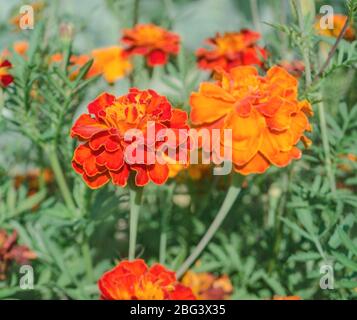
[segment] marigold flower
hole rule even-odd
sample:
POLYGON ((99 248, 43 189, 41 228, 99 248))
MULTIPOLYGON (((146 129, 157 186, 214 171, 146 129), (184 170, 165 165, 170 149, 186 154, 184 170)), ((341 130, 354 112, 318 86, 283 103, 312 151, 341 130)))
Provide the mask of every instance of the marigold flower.
POLYGON ((142 55, 146 57, 147 64, 152 67, 166 64, 170 55, 177 55, 180 48, 180 37, 176 33, 170 32, 160 27, 153 24, 138 24, 132 29, 124 29, 122 40, 127 46, 125 52, 128 56, 135 55, 142 55))
MULTIPOLYGON (((322 16, 318 16, 315 25, 315 30, 316 28, 318 34, 323 35, 321 36, 333 37, 337 38, 341 32, 345 24, 348 17, 344 15, 340 14, 334 14, 333 17, 333 28, 321 28, 321 23, 320 25, 321 17, 322 16)), ((352 24, 351 23, 348 27, 344 36, 344 39, 348 41, 352 41, 356 39, 356 34, 352 24)))
MULTIPOLYGON (((102 75, 107 82, 112 83, 123 77, 128 74, 132 70, 132 66, 129 60, 125 57, 123 53, 123 49, 118 46, 113 46, 111 47, 101 48, 93 50, 89 55, 84 54, 82 55, 72 55, 70 58, 70 65, 71 73, 70 77, 73 79, 78 75, 79 69, 91 59, 93 59, 93 63, 91 67, 88 71, 85 77, 87 79, 97 75, 102 75)), ((60 63, 63 59, 63 55, 60 53, 56 53, 51 56, 51 63, 60 63)))
MULTIPOLYGON (((69 60, 69 65, 68 67, 70 75, 70 79, 75 79, 77 76, 81 67, 85 65, 91 58, 89 55, 82 54, 84 55, 71 55, 70 59, 69 60)), ((63 54, 61 53, 56 53, 52 55, 51 55, 49 64, 50 63, 61 63, 63 60, 63 54)), ((88 71, 85 77, 87 79, 92 77, 100 73, 100 70, 93 64, 89 70, 88 71)))
POLYGON ((142 259, 137 259, 132 261, 122 261, 114 268, 103 275, 97 283, 101 292, 101 298, 105 300, 196 300, 191 289, 177 282, 175 273, 166 269, 165 267, 159 264, 154 264, 150 269, 142 259))
POLYGON ((92 56, 94 60, 93 65, 89 73, 91 75, 98 74, 102 74, 104 78, 107 82, 112 83, 128 74, 131 70, 132 66, 130 62, 124 55, 123 49, 118 46, 111 46, 113 47, 102 48, 96 49, 91 52, 91 56, 92 56))
POLYGON ((245 175, 264 172, 272 165, 279 167, 287 166, 294 159, 300 159, 301 152, 295 145, 301 140, 308 146, 311 142, 304 134, 305 130, 310 131, 311 127, 307 117, 313 114, 311 106, 306 100, 298 101, 297 93, 298 89, 298 81, 285 70, 276 66, 268 70, 265 77, 259 76, 257 69, 250 66, 233 68, 229 73, 221 72, 221 79, 216 83, 202 83, 198 93, 193 93, 190 98, 191 110, 191 120, 194 126, 220 129, 223 136, 223 129, 232 129, 232 145, 221 139, 221 150, 214 150, 214 153, 229 154, 223 152, 226 148, 232 151, 232 161, 236 172, 245 175))
POLYGON ((267 51, 263 48, 258 46, 257 42, 260 38, 260 34, 250 30, 244 29, 239 32, 229 32, 222 35, 217 33, 215 37, 207 39, 206 42, 213 48, 211 49, 199 48, 196 53, 198 65, 201 69, 214 71, 217 67, 228 71, 234 67, 248 65, 254 65, 263 66, 263 60, 267 58, 267 51))
POLYGON ((154 90, 141 91, 133 87, 128 94, 117 98, 112 95, 104 93, 88 105, 89 114, 82 114, 72 128, 71 136, 75 137, 84 142, 75 150, 72 163, 75 171, 81 175, 89 187, 93 189, 99 188, 111 180, 113 184, 124 187, 127 183, 130 172, 136 173, 134 182, 138 186, 144 186, 150 181, 156 184, 164 184, 168 178, 169 172, 167 163, 160 162, 149 163, 148 158, 150 153, 159 151, 161 144, 151 140, 147 135, 149 121, 155 124, 155 133, 160 134, 169 128, 176 136, 177 144, 168 146, 178 152, 180 129, 188 130, 187 121, 187 113, 181 110, 172 108, 166 97, 158 95, 154 90), (138 142, 137 150, 142 148, 145 156, 144 163, 129 163, 126 158, 126 149, 130 143, 123 138, 125 134, 129 129, 138 130, 145 138, 142 144, 138 142))
POLYGON ((196 273, 192 271, 188 271, 182 279, 181 283, 184 285, 190 286, 195 296, 200 300, 225 300, 229 298, 233 291, 233 287, 231 282, 227 275, 224 275, 220 277, 217 277, 211 273, 205 272, 200 273, 196 273))
POLYGON ((9 73, 9 69, 12 68, 12 64, 7 60, 4 60, 0 58, 0 86, 2 87, 6 87, 10 85, 13 81, 13 76, 9 73))
POLYGON ((11 235, 8 235, 4 229, 0 229, 0 281, 5 279, 8 268, 13 261, 19 264, 26 264, 31 260, 36 258, 36 254, 30 250, 27 246, 17 244, 17 232, 13 231, 11 235))

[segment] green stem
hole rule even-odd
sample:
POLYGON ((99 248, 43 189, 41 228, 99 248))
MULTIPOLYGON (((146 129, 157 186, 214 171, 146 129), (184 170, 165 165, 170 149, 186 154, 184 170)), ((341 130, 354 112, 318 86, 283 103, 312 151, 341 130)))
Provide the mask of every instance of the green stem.
POLYGON ((198 244, 187 259, 186 259, 177 272, 177 278, 180 278, 195 261, 206 247, 217 231, 221 225, 234 203, 241 191, 241 188, 232 183, 229 189, 224 200, 222 205, 218 213, 208 229, 198 244))
POLYGON ((47 149, 47 153, 50 163, 52 169, 54 173, 55 177, 63 198, 67 207, 75 213, 77 211, 70 191, 65 179, 63 172, 60 165, 56 151, 52 148, 48 148, 50 149, 47 149))
POLYGON ((130 188, 130 218, 129 251, 129 260, 133 260, 135 257, 136 242, 137 236, 137 230, 139 215, 139 213, 141 205, 142 198, 143 188, 138 188, 132 187, 134 188, 130 188))
POLYGON ((261 33, 261 30, 259 18, 259 11, 258 7, 257 0, 250 0, 250 5, 252 18, 254 26, 257 32, 261 33))
MULTIPOLYGON (((323 102, 318 102, 318 108, 319 118, 321 130, 322 140, 324 152, 326 169, 330 185, 331 192, 335 193, 336 189, 336 185, 335 178, 332 168, 331 154, 330 149, 327 126, 324 107, 323 102)), ((306 89, 308 89, 312 83, 311 67, 309 53, 309 42, 303 47, 303 54, 305 67, 306 89)), ((298 18, 299 22, 300 30, 303 35, 305 34, 304 27, 304 18, 302 8, 302 4, 300 0, 295 3, 297 10, 298 18)))
POLYGON ((133 27, 138 23, 139 15, 139 0, 134 0, 133 15, 133 27))
POLYGON ((3 89, 0 86, 0 118, 2 115, 2 109, 4 108, 5 102, 3 89))
POLYGON ((172 201, 173 193, 176 185, 177 184, 173 183, 169 186, 168 192, 163 194, 164 198, 165 196, 164 202, 164 206, 163 210, 161 214, 161 231, 160 235, 159 254, 159 263, 164 264, 166 259, 167 245, 167 239, 169 224, 170 215, 172 207, 172 201))
POLYGON ((93 269, 92 260, 89 243, 89 242, 86 236, 83 240, 82 247, 82 252, 84 260, 86 271, 89 284, 94 282, 94 273, 93 269))
POLYGON ((319 116, 321 131, 323 147, 325 158, 325 162, 326 170, 330 185, 330 189, 333 194, 335 194, 336 190, 336 182, 334 173, 332 168, 332 164, 330 148, 328 135, 327 128, 324 106, 323 102, 322 101, 318 103, 318 108, 319 116))
MULTIPOLYGON (((305 73, 306 87, 309 87, 312 82, 312 76, 310 60, 309 47, 309 43, 304 43, 304 46, 302 50, 303 58, 305 66, 305 73)), ((294 2, 297 11, 298 21, 301 33, 303 38, 305 38, 306 32, 305 34, 304 25, 304 19, 301 0, 300 2, 295 0, 294 2)))

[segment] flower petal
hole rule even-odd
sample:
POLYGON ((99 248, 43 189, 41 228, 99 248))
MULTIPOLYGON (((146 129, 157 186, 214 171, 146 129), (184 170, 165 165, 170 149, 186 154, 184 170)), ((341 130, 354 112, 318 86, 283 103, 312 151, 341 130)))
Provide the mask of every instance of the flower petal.
POLYGON ((78 119, 73 126, 71 132, 71 137, 78 137, 78 138, 87 140, 94 136, 95 134, 108 130, 108 128, 106 125, 99 122, 95 119, 91 118, 91 116, 87 114, 82 114, 78 119))

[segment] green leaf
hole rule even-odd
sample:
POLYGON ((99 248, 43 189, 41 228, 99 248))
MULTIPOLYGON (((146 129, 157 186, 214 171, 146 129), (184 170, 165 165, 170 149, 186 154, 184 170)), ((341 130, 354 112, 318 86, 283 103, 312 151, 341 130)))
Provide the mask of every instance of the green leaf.
POLYGON ((337 252, 333 252, 333 256, 344 266, 349 269, 353 270, 353 271, 357 272, 357 263, 351 260, 347 257, 344 255, 337 252))
POLYGON ((342 227, 343 226, 341 226, 337 228, 337 230, 338 234, 342 242, 350 252, 352 252, 356 257, 357 255, 357 247, 348 236, 344 231, 342 227))

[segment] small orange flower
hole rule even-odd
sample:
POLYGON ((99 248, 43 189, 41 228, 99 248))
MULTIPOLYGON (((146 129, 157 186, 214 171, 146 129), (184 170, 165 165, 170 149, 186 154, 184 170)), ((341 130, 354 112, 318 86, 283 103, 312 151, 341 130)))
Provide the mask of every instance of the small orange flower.
POLYGON ((160 65, 165 65, 167 62, 170 54, 177 55, 180 47, 180 37, 176 33, 170 32, 160 27, 153 24, 138 24, 132 29, 128 29, 124 30, 122 40, 127 45, 125 52, 128 56, 135 55, 141 55, 146 56, 147 64, 152 67, 160 65))
MULTIPOLYGON (((186 112, 178 109, 174 109, 165 97, 159 95, 153 90, 141 91, 133 87, 128 94, 117 98, 112 95, 104 93, 88 105, 89 114, 82 114, 72 128, 71 136, 75 137, 84 142, 75 150, 72 163, 75 171, 81 175, 89 187, 93 189, 99 188, 111 180, 115 185, 126 186, 130 172, 136 173, 135 182, 137 186, 144 186, 150 181, 156 184, 164 184, 168 178, 169 172, 167 163, 151 162, 147 161, 151 153, 159 150, 161 145, 147 136, 148 126, 149 121, 155 124, 155 133, 160 134, 170 128, 177 138, 177 142, 181 141, 179 129, 189 130, 186 122, 188 117, 186 112), (137 144, 136 150, 142 149, 145 156, 144 163, 129 163, 125 157, 126 149, 132 142, 137 144), (124 136, 128 130, 136 130, 142 133, 145 141, 139 142, 134 141, 129 142, 124 140, 124 136)), ((178 152, 178 144, 169 146, 178 152)))
POLYGON ((257 42, 260 38, 260 33, 245 29, 238 32, 228 32, 221 36, 218 32, 214 38, 207 39, 206 42, 214 48, 209 50, 201 47, 196 53, 198 64, 201 69, 214 71, 218 67, 228 71, 234 67, 248 65, 254 65, 263 66, 263 61, 267 56, 267 51, 257 45, 257 42))
POLYGON ((275 296, 274 295, 273 300, 301 300, 301 297, 299 296, 275 296))
MULTIPOLYGON (((93 63, 91 67, 88 71, 85 77, 87 79, 97 75, 102 75, 105 80, 110 83, 114 82, 128 74, 131 70, 132 66, 129 60, 124 56, 123 51, 119 46, 111 46, 113 47, 102 48, 96 49, 92 51, 90 55, 72 55, 70 58, 70 65, 71 75, 70 77, 74 79, 78 74, 79 69, 91 59, 93 59, 93 63)), ((50 61, 53 63, 59 63, 63 61, 63 56, 61 53, 57 53, 52 55, 50 61)))
POLYGON ((221 138, 221 150, 214 150, 215 154, 228 150, 232 151, 232 161, 236 172, 245 175, 264 172, 272 165, 280 167, 287 166, 292 160, 301 158, 301 151, 295 146, 301 139, 307 146, 312 142, 304 136, 304 132, 312 130, 307 117, 312 115, 312 109, 308 101, 297 101, 298 81, 285 70, 276 66, 268 70, 265 77, 260 76, 256 68, 249 66, 233 68, 229 73, 222 72, 220 81, 216 83, 202 83, 198 93, 193 93, 190 98, 191 110, 191 120, 194 126, 220 129, 223 137, 223 129, 232 129, 232 142, 231 146, 221 138))
MULTIPOLYGON (((75 79, 77 76, 81 67, 85 65, 91 58, 89 55, 71 55, 70 59, 69 60, 69 65, 68 67, 70 75, 70 79, 75 79)), ((50 64, 53 63, 61 63, 63 60, 63 54, 61 53, 54 53, 50 58, 50 64)), ((100 73, 100 70, 93 64, 91 68, 88 71, 85 77, 87 79, 92 77, 100 73)))
POLYGON ((9 69, 12 68, 12 64, 7 60, 4 60, 0 58, 0 87, 6 87, 10 85, 13 81, 14 80, 12 75, 9 73, 9 69))
POLYGON ((192 271, 188 271, 184 276, 181 282, 184 285, 190 286, 195 296, 200 300, 225 300, 229 298, 233 291, 233 287, 231 282, 227 275, 224 275, 220 277, 217 277, 210 273, 205 272, 201 273, 196 273, 192 271))
POLYGON ((98 285, 101 292, 101 298, 104 300, 196 300, 191 289, 177 282, 176 277, 174 272, 168 270, 160 264, 156 264, 149 268, 143 260, 139 259, 131 261, 122 261, 113 269, 105 273, 99 280, 98 285))
POLYGON ((89 73, 91 75, 96 74, 94 73, 102 74, 104 78, 107 82, 112 83, 128 74, 131 70, 132 66, 129 60, 124 56, 122 47, 116 46, 111 46, 113 47, 102 48, 96 49, 91 52, 91 56, 92 56, 94 60, 93 65, 89 73))
MULTIPOLYGON (((317 30, 318 34, 329 37, 333 37, 337 38, 341 32, 346 22, 347 18, 347 16, 340 14, 334 14, 333 17, 333 23, 334 25, 332 29, 326 28, 322 29, 320 24, 321 18, 321 16, 318 16, 315 25, 315 29, 317 30)), ((356 39, 356 33, 351 23, 349 27, 348 27, 344 36, 344 39, 348 41, 352 41, 356 39)))
MULTIPOLYGON (((18 41, 13 44, 13 50, 17 53, 22 56, 25 56, 29 46, 29 43, 26 41, 18 41)), ((2 53, 3 58, 4 57, 8 57, 11 56, 11 53, 9 49, 5 49, 2 53)))

